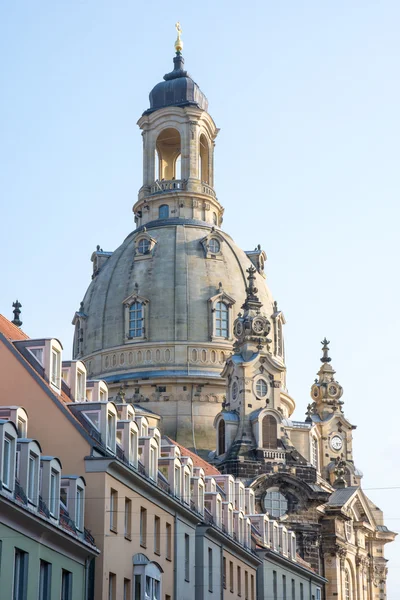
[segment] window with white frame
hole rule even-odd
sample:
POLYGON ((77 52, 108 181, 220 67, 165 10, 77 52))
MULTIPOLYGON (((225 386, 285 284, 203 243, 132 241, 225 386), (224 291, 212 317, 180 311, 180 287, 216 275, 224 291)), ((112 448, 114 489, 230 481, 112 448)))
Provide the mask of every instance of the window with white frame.
POLYGON ((150 448, 150 470, 149 474, 150 478, 154 480, 154 482, 157 478, 157 451, 152 445, 150 448))
POLYGON ((100 411, 84 411, 84 415, 95 428, 99 431, 100 431, 100 411))
POLYGON ((15 443, 14 439, 5 434, 4 440, 3 453, 3 480, 2 482, 5 487, 11 489, 12 487, 12 461, 13 451, 15 443))
POLYGON ((28 484, 27 495, 28 499, 31 503, 36 504, 37 500, 37 482, 39 461, 39 457, 31 451, 29 455, 28 480, 28 484))
POLYGON ((215 306, 214 315, 214 326, 215 336, 220 337, 229 338, 229 325, 228 306, 222 301, 218 301, 215 306))
POLYGON ((81 402, 85 401, 86 395, 86 377, 84 372, 78 370, 77 373, 77 396, 76 401, 81 402))
POLYGON ((57 516, 57 505, 59 498, 59 472, 54 469, 51 469, 50 478, 50 493, 49 506, 49 510, 52 516, 57 516))
POLYGON ((18 431, 18 437, 21 438, 26 438, 27 432, 27 424, 26 420, 21 417, 18 417, 17 427, 18 431))
POLYGON ((57 387, 60 387, 61 383, 60 381, 61 377, 61 353, 53 347, 51 353, 51 383, 57 387))
POLYGON ((41 347, 39 348, 29 348, 29 350, 32 354, 43 367, 43 348, 41 347))
POLYGON ((114 413, 108 411, 107 416, 107 447, 113 452, 115 452, 116 440, 116 421, 114 413))
POLYGON ((181 493, 181 470, 179 466, 175 466, 174 472, 175 474, 174 481, 175 487, 174 491, 175 495, 176 496, 180 497, 181 493))
POLYGON ((144 311, 142 302, 135 301, 130 305, 129 310, 129 321, 128 336, 129 338, 142 337, 144 330, 144 311))
POLYGON ((189 473, 185 472, 184 475, 184 500, 188 505, 190 501, 190 477, 189 473))
POLYGON ((84 491, 82 487, 77 486, 76 497, 76 510, 75 523, 76 527, 79 531, 83 531, 84 513, 84 491))
POLYGON ((215 238, 211 238, 208 243, 208 248, 210 253, 212 254, 216 254, 220 252, 220 247, 221 249, 220 242, 215 238))
POLYGON ((266 381, 262 378, 258 378, 256 382, 255 389, 256 394, 258 398, 264 398, 267 394, 268 390, 268 386, 266 381))
POLYGON ((132 465, 136 466, 137 464, 138 439, 137 433, 136 432, 131 430, 130 433, 129 454, 129 463, 132 465))
POLYGON ((146 254, 149 252, 150 246, 150 240, 146 238, 141 238, 138 243, 137 248, 139 254, 146 254))
POLYGON ((200 514, 203 514, 204 512, 205 498, 205 491, 203 482, 199 483, 199 489, 198 487, 199 494, 198 507, 200 514))

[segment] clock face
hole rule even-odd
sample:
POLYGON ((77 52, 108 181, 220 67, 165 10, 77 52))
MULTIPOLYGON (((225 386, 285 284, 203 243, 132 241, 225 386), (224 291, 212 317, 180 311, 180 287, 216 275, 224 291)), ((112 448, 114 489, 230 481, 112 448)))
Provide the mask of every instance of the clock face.
POLYGON ((335 396, 337 394, 338 390, 336 386, 334 385, 330 385, 328 389, 330 395, 335 396))
POLYGON ((331 448, 336 451, 338 451, 342 448, 343 444, 343 442, 342 438, 338 435, 334 435, 331 439, 330 442, 331 448))
POLYGON ((252 326, 255 333, 262 333, 264 330, 264 321, 260 319, 255 319, 252 326))

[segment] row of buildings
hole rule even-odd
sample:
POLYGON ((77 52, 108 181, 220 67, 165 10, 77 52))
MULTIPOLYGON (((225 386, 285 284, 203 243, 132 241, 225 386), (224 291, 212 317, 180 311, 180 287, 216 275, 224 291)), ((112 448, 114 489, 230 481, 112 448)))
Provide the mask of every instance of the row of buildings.
POLYGON ((82 361, 62 361, 62 344, 56 339, 30 339, 5 317, 0 317, 0 461, 1 549, 0 588, 6 597, 20 600, 60 598, 64 600, 95 599, 104 600, 176 600, 224 598, 250 600, 273 598, 319 599, 324 582, 296 552, 296 535, 283 524, 255 511, 255 492, 230 474, 222 474, 212 465, 160 432, 160 416, 125 401, 123 391, 116 402, 109 401, 107 385, 101 380, 89 381, 82 361))

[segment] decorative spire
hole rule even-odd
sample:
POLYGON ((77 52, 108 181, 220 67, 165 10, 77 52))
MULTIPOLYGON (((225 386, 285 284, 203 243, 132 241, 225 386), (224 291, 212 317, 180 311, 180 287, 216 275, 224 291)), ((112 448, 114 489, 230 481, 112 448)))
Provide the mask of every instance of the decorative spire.
POLYGON ((242 306, 243 309, 247 309, 259 310, 262 305, 257 295, 259 289, 255 285, 255 277, 256 269, 251 265, 246 271, 248 274, 248 285, 246 288, 246 298, 245 302, 242 306))
POLYGON ((18 327, 21 327, 23 323, 22 322, 19 317, 20 317, 21 310, 22 304, 17 300, 12 304, 13 308, 14 318, 11 322, 18 327))
POLYGON ((179 20, 175 25, 175 26, 177 33, 177 38, 174 45, 177 54, 181 54, 183 49, 183 43, 181 39, 181 37, 182 29, 179 20))
POLYGON ((323 355, 321 359, 320 359, 322 363, 327 363, 331 362, 331 357, 329 357, 329 348, 330 340, 329 342, 326 338, 326 336, 323 341, 321 343, 323 347, 322 349, 323 353, 323 355))

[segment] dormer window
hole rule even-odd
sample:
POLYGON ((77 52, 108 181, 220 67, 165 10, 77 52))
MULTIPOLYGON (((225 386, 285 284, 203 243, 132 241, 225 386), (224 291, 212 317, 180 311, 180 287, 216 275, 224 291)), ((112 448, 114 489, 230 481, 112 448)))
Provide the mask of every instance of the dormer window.
POLYGON ((55 517, 57 513, 57 504, 59 497, 59 473, 54 469, 52 468, 50 478, 50 504, 49 508, 50 512, 55 517))
POLYGON ((75 523, 76 527, 79 531, 83 531, 84 504, 84 492, 83 488, 77 485, 76 496, 76 510, 75 523))
POLYGON ((76 401, 79 402, 84 402, 86 398, 86 374, 78 369, 77 374, 77 396, 76 401))
POLYGON ((12 458, 14 450, 15 440, 6 434, 5 435, 4 439, 3 452, 3 485, 9 489, 12 489, 12 458))
POLYGON ((29 348, 29 350, 31 353, 37 360, 40 364, 41 365, 43 366, 43 348, 41 347, 37 348, 29 348))
POLYGON ((141 254, 147 254, 149 251, 150 245, 150 241, 146 238, 142 239, 138 242, 138 252, 141 254))
POLYGON ((21 417, 18 417, 17 427, 18 431, 18 437, 21 438, 26 438, 27 434, 27 424, 26 420, 21 417))
POLYGON ((129 464, 136 467, 137 466, 138 458, 138 435, 136 431, 132 430, 130 431, 129 442, 129 464))
POLYGON ((107 414, 107 448, 113 452, 115 452, 116 448, 116 423, 115 414, 109 411, 107 414))
POLYGON ((53 347, 51 353, 51 383, 59 389, 61 385, 61 353, 53 347))
POLYGON ((38 481, 39 457, 31 451, 29 455, 28 470, 28 480, 27 495, 28 499, 31 503, 36 505, 37 503, 38 489, 37 491, 38 481))
POLYGON ((211 254, 216 254, 220 252, 220 247, 221 249, 220 242, 215 238, 211 238, 209 241, 208 247, 211 254))

